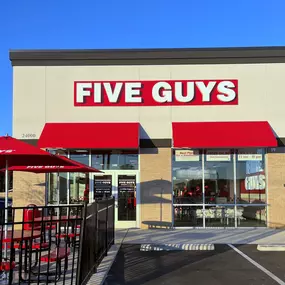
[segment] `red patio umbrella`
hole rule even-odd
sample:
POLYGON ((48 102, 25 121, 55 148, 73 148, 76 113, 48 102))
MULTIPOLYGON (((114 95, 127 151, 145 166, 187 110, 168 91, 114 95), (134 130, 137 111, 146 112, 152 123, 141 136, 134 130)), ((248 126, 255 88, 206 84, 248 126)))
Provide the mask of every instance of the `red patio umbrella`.
POLYGON ((30 165, 53 165, 70 166, 74 166, 74 164, 71 160, 67 160, 63 159, 59 156, 53 155, 36 147, 33 146, 11 137, 7 135, 7 136, 0 137, 0 168, 5 168, 5 222, 7 225, 8 219, 8 168, 10 167, 30 165))
MULTIPOLYGON (((75 166, 59 165, 61 166, 53 165, 37 165, 19 166, 9 167, 8 170, 11 171, 29 172, 34 173, 40 174, 41 173, 52 173, 57 172, 57 189, 59 192, 59 173, 74 172, 90 173, 93 172, 103 172, 97 169, 72 160, 64 156, 59 156, 63 161, 73 163, 74 165, 75 166)), ((5 171, 5 169, 1 169, 0 171, 5 171)), ((59 197, 57 202, 59 203, 59 197)))

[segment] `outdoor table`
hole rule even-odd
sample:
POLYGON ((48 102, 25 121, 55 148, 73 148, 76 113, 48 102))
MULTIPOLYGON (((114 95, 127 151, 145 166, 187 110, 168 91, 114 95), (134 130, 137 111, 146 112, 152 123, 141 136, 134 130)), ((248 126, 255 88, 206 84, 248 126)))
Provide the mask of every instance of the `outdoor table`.
POLYGON ((78 216, 46 216, 42 217, 38 217, 34 219, 34 222, 56 222, 54 223, 60 222, 64 222, 72 220, 78 220, 82 217, 78 216))
MULTIPOLYGON (((63 216, 58 216, 54 215, 52 216, 48 216, 38 217, 34 219, 34 222, 37 223, 41 222, 42 224, 42 232, 44 232, 45 226, 43 226, 47 223, 54 224, 71 222, 73 224, 71 233, 75 234, 74 233, 75 224, 78 220, 79 221, 81 225, 81 216, 72 215, 68 216, 67 215, 63 216)), ((55 241, 56 243, 60 240, 56 237, 60 237, 60 230, 58 226, 56 228, 55 241)), ((49 232, 49 238, 51 238, 51 232, 49 232)), ((69 237, 67 237, 67 240, 70 241, 69 237)))
POLYGON ((41 231, 35 230, 34 231, 28 230, 15 230, 13 231, 8 229, 7 234, 6 236, 4 230, 3 233, 3 238, 2 243, 6 243, 17 242, 27 241, 32 239, 39 238, 41 235, 41 231))
MULTIPOLYGON (((41 236, 41 231, 37 231, 37 230, 33 231, 29 230, 8 230, 6 234, 3 231, 2 243, 10 243, 11 257, 11 261, 15 261, 15 247, 11 245, 11 243, 15 242, 19 243, 19 248, 22 249, 22 244, 25 243, 25 253, 27 253, 28 243, 32 244, 33 240, 33 239, 38 238, 41 236)), ((22 255, 20 250, 19 259, 19 271, 21 271, 22 267, 22 255)), ((27 254, 25 254, 25 270, 27 266, 27 254)), ((21 275, 21 272, 19 272, 19 276, 20 280, 24 281, 24 280, 21 275)))

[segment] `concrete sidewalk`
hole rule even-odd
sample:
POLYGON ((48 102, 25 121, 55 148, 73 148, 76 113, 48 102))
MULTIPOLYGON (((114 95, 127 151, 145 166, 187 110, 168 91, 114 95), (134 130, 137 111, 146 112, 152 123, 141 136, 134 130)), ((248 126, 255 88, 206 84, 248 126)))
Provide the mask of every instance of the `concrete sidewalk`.
POLYGON ((144 243, 165 244, 182 244, 186 243, 197 244, 270 244, 285 244, 285 230, 279 230, 264 228, 257 228, 255 229, 175 229, 171 230, 159 229, 144 230, 136 229, 129 229, 126 233, 126 230, 117 230, 115 235, 119 238, 120 237, 124 244, 140 244, 144 243))

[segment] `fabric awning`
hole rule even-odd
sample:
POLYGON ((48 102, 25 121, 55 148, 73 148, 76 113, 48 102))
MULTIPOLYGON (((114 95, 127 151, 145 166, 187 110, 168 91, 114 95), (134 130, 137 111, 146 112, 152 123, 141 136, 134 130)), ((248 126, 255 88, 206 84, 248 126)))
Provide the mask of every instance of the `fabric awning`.
POLYGON ((265 147, 277 147, 277 141, 273 132, 268 122, 264 121, 253 121, 251 122, 178 122, 172 123, 173 137, 173 147, 180 148, 232 148, 265 147))
POLYGON ((39 148, 66 148, 81 149, 85 148, 102 149, 137 149, 139 146, 139 123, 46 123, 39 139, 38 144, 39 148))

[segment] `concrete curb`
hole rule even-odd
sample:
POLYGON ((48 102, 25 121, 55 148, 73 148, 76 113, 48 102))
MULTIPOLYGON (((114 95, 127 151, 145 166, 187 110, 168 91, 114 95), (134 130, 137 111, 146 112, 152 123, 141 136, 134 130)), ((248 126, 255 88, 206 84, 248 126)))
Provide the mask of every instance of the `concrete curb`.
POLYGON ((97 269, 97 273, 93 274, 87 284, 88 285, 103 285, 112 266, 114 262, 121 245, 120 244, 116 244, 112 246, 108 252, 108 255, 104 258, 100 264, 97 269))
POLYGON ((214 250, 215 248, 214 244, 141 244, 140 251, 175 251, 179 250, 184 251, 205 251, 214 250))
POLYGON ((285 251, 285 245, 257 245, 257 250, 260 251, 285 251))

